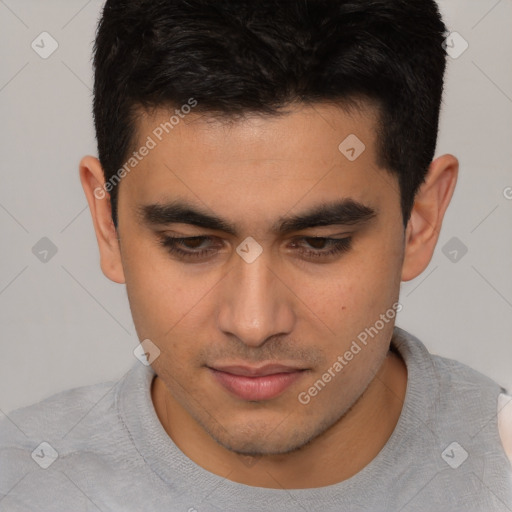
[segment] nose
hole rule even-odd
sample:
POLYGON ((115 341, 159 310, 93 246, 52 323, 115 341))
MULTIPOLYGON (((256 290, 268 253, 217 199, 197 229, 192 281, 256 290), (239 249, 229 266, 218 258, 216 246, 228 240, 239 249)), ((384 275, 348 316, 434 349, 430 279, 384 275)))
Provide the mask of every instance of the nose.
POLYGON ((293 294, 285 284, 284 279, 280 276, 278 267, 274 266, 264 251, 255 261, 249 263, 238 257, 234 263, 235 267, 229 272, 224 281, 218 318, 219 328, 226 334, 236 336, 238 340, 251 347, 257 347, 263 345, 267 339, 279 335, 288 334, 292 331, 294 322, 293 301, 293 294))

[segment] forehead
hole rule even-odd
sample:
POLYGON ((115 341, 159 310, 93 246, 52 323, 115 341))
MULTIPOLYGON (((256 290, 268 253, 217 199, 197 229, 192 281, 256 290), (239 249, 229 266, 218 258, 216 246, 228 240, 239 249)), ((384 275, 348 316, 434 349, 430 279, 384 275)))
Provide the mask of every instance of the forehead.
MULTIPOLYGON (((286 109, 286 113, 271 115, 248 113, 241 117, 233 117, 181 108, 161 108, 150 111, 141 111, 136 121, 136 139, 133 147, 135 151, 151 145, 151 150, 144 160, 153 166, 166 163, 173 167, 206 169, 216 167, 219 172, 223 168, 231 171, 233 166, 241 170, 259 166, 259 173, 255 173, 254 177, 264 177, 262 167, 272 168, 272 174, 278 168, 285 171, 290 163, 296 176, 303 171, 313 170, 311 165, 337 161, 347 167, 358 167, 362 163, 375 165, 376 159, 375 151, 378 111, 374 105, 359 102, 358 106, 344 107, 332 104, 293 104, 286 109)), ((230 172, 230 178, 236 178, 236 173, 230 172)))
MULTIPOLYGON (((294 103, 274 114, 265 114, 249 112, 234 116, 222 113, 194 110, 186 105, 170 108, 157 108, 150 111, 139 109, 135 122, 136 142, 135 146, 142 144, 148 135, 159 145, 176 143, 190 145, 202 145, 204 149, 221 149, 225 159, 232 157, 237 158, 251 152, 257 151, 257 158, 302 156, 307 152, 309 157, 325 156, 325 149, 338 149, 336 143, 351 133, 358 136, 368 146, 372 146, 376 133, 379 111, 376 103, 360 100, 352 100, 352 103, 342 104, 324 103, 308 104, 294 103), (302 144, 301 156, 289 152, 296 148, 297 143, 302 144), (251 142, 250 146, 236 146, 236 141, 251 142), (309 140, 313 143, 307 146, 305 139, 309 140), (325 143, 318 145, 320 137, 325 143), (313 145, 317 147, 318 151, 312 151, 313 145), (226 140, 227 136, 232 143, 226 140)), ((194 153, 189 158, 202 155, 194 153)))

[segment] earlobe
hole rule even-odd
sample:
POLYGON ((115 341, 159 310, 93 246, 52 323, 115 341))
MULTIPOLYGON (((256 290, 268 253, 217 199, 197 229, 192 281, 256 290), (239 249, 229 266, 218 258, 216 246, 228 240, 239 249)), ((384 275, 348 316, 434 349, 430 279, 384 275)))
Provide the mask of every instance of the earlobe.
POLYGON ((112 220, 110 196, 106 191, 104 187, 105 181, 102 167, 98 159, 91 156, 85 156, 80 163, 79 170, 81 183, 88 203, 92 218, 99 249, 101 266, 102 270, 106 277, 115 282, 120 284, 125 283, 125 279, 124 274, 117 231, 112 220))
POLYGON ((428 265, 432 257, 439 235, 444 215, 452 197, 457 180, 459 164, 457 158, 448 153, 437 158, 430 164, 425 181, 418 191, 416 195, 411 215, 406 228, 404 261, 402 268, 402 281, 408 281, 420 275, 428 265))

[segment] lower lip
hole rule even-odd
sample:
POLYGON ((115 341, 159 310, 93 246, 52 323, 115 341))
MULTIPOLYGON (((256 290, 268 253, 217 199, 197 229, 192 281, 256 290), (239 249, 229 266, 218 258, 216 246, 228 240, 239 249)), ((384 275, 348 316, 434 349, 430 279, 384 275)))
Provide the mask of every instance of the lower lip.
POLYGON ((252 401, 268 400, 276 397, 282 393, 298 379, 300 378, 304 371, 296 371, 288 373, 280 373, 256 377, 250 377, 232 374, 212 369, 210 369, 217 381, 227 390, 241 399, 252 401))

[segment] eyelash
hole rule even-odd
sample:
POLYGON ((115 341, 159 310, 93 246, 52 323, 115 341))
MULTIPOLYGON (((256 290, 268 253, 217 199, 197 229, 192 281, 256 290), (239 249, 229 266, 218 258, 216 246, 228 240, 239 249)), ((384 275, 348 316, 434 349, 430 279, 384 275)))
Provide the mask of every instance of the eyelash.
MULTIPOLYGON (((172 254, 177 256, 182 259, 199 259, 207 255, 208 253, 215 252, 215 249, 208 248, 197 251, 185 251, 177 246, 182 243, 193 240, 210 240, 214 237, 207 236, 181 237, 164 236, 159 241, 160 245, 164 247, 172 254)), ((324 258, 347 252, 351 249, 352 237, 348 237, 339 239, 335 238, 319 237, 300 237, 300 240, 312 240, 323 241, 332 248, 328 251, 320 250, 313 250, 301 249, 299 252, 309 258, 324 258)))

